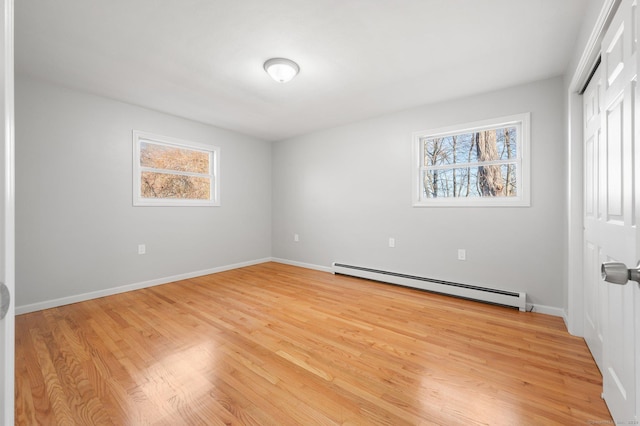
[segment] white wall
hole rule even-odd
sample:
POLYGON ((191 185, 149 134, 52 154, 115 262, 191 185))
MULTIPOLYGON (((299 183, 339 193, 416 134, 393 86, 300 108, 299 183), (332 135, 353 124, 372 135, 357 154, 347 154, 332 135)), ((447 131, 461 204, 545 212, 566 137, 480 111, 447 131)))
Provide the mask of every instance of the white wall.
POLYGON ((123 103, 34 80, 23 76, 16 81, 16 160, 17 178, 16 306, 22 306, 92 292, 269 257, 271 249, 271 144, 229 131, 123 103), (132 133, 133 129, 214 145, 221 146, 221 207, 132 207, 132 133), (146 243, 147 255, 137 255, 138 243, 146 243))
POLYGON ((17 192, 17 307, 193 272, 273 257, 328 267, 334 260, 436 278, 527 292, 531 304, 559 308, 563 306, 565 185, 565 152, 562 142, 563 117, 562 78, 557 78, 449 102, 427 106, 279 142, 272 144, 214 127, 24 77, 16 81, 17 192), (514 114, 532 112, 532 207, 526 208, 411 208, 411 132, 514 114), (131 129, 217 145, 222 148, 222 207, 133 207, 131 189, 131 129), (456 261, 457 248, 467 248, 467 262, 456 261), (147 244, 147 255, 137 255, 137 244, 147 244), (388 237, 396 238, 396 248, 387 248, 388 237), (300 233, 300 242, 293 242, 293 233, 300 233))
POLYGON ((555 308, 563 307, 565 212, 565 151, 563 143, 563 82, 561 77, 467 98, 423 107, 274 143, 273 150, 273 257, 326 267, 335 261, 440 279, 528 292, 529 303, 555 308), (531 111, 532 203, 530 208, 411 208, 411 132, 515 114, 531 111), (457 248, 467 249, 467 261, 457 261, 457 248), (396 248, 388 248, 388 237, 396 238, 396 248), (293 233, 300 234, 300 242, 293 242, 293 233))

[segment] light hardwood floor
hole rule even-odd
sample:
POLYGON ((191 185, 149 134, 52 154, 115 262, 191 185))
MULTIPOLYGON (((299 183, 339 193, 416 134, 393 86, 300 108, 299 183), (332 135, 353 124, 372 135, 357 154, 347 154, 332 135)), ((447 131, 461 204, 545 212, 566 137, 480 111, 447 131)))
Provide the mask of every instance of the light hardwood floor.
POLYGON ((16 317, 16 424, 142 425, 149 424, 183 425, 248 424, 260 425, 417 424, 565 425, 611 423, 611 418, 601 398, 601 377, 582 338, 569 336, 560 318, 462 300, 411 289, 273 263, 249 267, 23 315, 16 317))

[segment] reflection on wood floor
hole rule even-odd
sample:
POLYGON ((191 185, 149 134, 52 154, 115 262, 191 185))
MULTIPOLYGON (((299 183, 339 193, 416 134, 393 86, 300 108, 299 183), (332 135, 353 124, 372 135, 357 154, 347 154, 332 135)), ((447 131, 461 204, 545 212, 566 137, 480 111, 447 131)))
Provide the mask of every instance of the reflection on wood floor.
POLYGON ((370 281, 274 263, 267 263, 37 312, 16 316, 16 423, 21 425, 52 424, 102 425, 184 424, 321 425, 350 424, 442 424, 540 425, 601 423, 611 420, 601 395, 601 377, 583 339, 569 336, 561 318, 498 307, 370 281))

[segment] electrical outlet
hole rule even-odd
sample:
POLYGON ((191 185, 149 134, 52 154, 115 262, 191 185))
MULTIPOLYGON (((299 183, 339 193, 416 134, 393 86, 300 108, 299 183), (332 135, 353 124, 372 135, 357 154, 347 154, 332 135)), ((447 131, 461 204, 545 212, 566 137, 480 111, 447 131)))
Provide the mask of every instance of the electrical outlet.
POLYGON ((138 247, 138 253, 139 255, 143 255, 146 254, 146 245, 144 244, 139 244, 138 247))
POLYGON ((465 259, 466 261, 466 250, 464 249, 458 249, 458 260, 464 261, 465 259))
POLYGON ((299 242, 299 234, 295 233, 293 237, 294 242, 299 242))
POLYGON ((393 237, 389 238, 388 245, 390 248, 394 248, 396 243, 395 238, 391 238, 393 237))

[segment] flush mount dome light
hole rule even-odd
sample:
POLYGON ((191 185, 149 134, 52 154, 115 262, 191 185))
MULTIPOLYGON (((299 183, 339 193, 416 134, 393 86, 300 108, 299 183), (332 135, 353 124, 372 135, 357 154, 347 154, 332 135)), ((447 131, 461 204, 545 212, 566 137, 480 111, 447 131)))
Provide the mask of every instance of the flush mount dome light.
POLYGON ((294 62, 288 59, 282 58, 273 58, 268 60, 264 64, 264 68, 267 73, 276 81, 281 83, 285 83, 289 81, 295 77, 298 73, 300 69, 298 65, 294 62))

